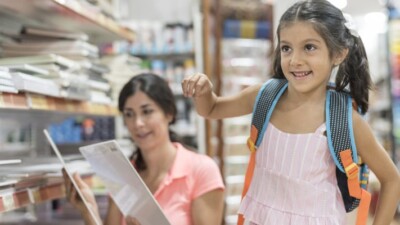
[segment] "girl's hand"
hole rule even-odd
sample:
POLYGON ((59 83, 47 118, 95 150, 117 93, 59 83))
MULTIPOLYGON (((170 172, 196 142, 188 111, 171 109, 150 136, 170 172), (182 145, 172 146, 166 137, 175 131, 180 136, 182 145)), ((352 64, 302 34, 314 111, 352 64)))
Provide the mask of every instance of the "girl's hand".
POLYGON ((127 216, 126 221, 126 225, 141 225, 141 224, 136 218, 129 216, 127 216))
MULTIPOLYGON (((77 209, 82 213, 89 213, 78 193, 68 175, 66 173, 64 168, 62 171, 65 183, 66 197, 69 202, 77 209)), ((94 194, 93 193, 88 185, 83 181, 78 173, 74 173, 73 178, 75 181, 83 196, 82 196, 87 202, 92 209, 97 213, 97 205, 94 194)))
POLYGON ((194 75, 193 75, 184 79, 181 84, 182 84, 183 95, 186 97, 201 97, 207 94, 213 93, 212 92, 213 85, 207 76, 207 75, 199 73, 194 75))

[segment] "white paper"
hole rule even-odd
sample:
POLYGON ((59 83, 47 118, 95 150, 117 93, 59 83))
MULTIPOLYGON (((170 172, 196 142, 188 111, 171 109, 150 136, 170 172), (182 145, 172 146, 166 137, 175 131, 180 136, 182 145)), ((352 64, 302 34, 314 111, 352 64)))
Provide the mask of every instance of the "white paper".
POLYGON ((133 167, 131 163, 123 153, 120 148, 117 142, 113 140, 87 146, 81 147, 79 149, 82 154, 88 161, 90 163, 93 170, 100 178, 116 204, 125 217, 129 215, 136 218, 142 225, 170 225, 162 210, 145 184, 137 172, 133 167))

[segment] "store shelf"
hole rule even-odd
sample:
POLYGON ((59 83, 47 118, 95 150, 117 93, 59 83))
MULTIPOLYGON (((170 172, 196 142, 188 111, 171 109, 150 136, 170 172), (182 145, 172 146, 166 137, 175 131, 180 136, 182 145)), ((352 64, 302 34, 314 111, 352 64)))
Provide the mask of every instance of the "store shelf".
MULTIPOLYGON (((56 199, 65 198, 65 188, 62 176, 55 178, 57 179, 52 178, 53 181, 49 184, 43 185, 37 184, 39 185, 19 190, 10 189, 6 190, 0 190, 0 213, 13 210, 20 208, 25 207, 31 204, 36 204, 56 199)), ((83 178, 84 181, 93 187, 92 183, 94 177, 90 175, 83 178)))
POLYGON ((181 60, 189 58, 194 58, 195 54, 192 52, 184 52, 180 53, 173 53, 155 54, 132 54, 132 56, 133 56, 145 59, 154 59, 173 60, 181 60))
POLYGON ((106 105, 94 103, 83 101, 78 101, 65 99, 33 94, 25 93, 20 93, 16 94, 10 93, 0 93, 0 108, 7 109, 32 110, 39 110, 43 111, 63 113, 82 114, 92 115, 109 116, 114 116, 119 114, 115 106, 110 105, 106 105))
POLYGON ((97 44, 108 43, 117 40, 123 40, 133 41, 135 37, 135 33, 131 30, 118 24, 117 22, 100 13, 97 9, 84 6, 77 0, 20 0, 16 1, 0 1, 0 13, 1 17, 5 16, 13 19, 23 24, 31 25, 35 26, 40 25, 45 26, 47 25, 54 28, 65 28, 71 31, 79 31, 88 34, 91 42, 97 44))

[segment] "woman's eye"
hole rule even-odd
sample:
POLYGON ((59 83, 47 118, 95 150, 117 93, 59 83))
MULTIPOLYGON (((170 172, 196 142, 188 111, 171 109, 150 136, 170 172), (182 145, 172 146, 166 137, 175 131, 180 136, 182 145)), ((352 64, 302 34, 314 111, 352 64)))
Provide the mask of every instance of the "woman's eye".
POLYGON ((131 112, 124 112, 123 115, 125 118, 132 118, 133 117, 133 113, 131 112))
POLYGON ((307 44, 305 47, 305 50, 310 51, 314 50, 317 48, 315 46, 311 44, 307 44))
POLYGON ((152 113, 154 111, 151 109, 147 109, 143 110, 143 113, 146 115, 148 115, 152 113))

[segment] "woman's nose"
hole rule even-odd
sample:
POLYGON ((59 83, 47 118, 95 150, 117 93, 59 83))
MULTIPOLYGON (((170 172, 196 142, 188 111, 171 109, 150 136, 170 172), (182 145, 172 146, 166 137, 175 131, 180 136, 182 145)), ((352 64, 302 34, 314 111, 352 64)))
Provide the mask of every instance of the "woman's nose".
POLYGON ((139 116, 135 118, 135 125, 138 127, 143 126, 145 124, 144 119, 143 117, 139 116))

